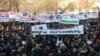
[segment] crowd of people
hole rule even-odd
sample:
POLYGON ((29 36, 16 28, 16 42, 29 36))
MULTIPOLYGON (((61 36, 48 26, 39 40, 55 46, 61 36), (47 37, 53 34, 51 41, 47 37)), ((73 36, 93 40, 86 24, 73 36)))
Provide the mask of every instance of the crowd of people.
MULTIPOLYGON (((87 20, 83 21, 79 21, 81 22, 79 23, 84 25, 84 34, 80 35, 40 35, 42 34, 35 36, 31 34, 31 30, 30 29, 31 25, 35 25, 33 24, 28 23, 12 22, 4 22, 0 23, 0 56, 100 56, 100 37, 98 37, 96 36, 100 34, 96 34, 99 33, 100 25, 96 22, 99 20, 87 20)), ((51 29, 54 28, 64 28, 65 26, 64 24, 63 26, 57 23, 49 23, 47 24, 51 29)), ((69 25, 68 25, 65 27, 73 27, 69 25)))

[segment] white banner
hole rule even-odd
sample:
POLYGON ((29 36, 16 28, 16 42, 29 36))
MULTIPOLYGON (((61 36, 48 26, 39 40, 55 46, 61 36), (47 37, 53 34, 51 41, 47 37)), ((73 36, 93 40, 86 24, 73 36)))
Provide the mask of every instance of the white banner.
MULTIPOLYGON (((60 35, 73 34, 71 35, 78 34, 84 34, 83 29, 83 25, 79 25, 81 26, 76 26, 76 27, 72 29, 73 28, 69 29, 60 29, 50 30, 52 29, 44 30, 36 30, 32 29, 32 34, 35 35, 40 35, 38 34, 45 35, 60 35)), ((32 27, 33 27, 33 26, 32 25, 32 27)))
POLYGON ((55 22, 59 22, 60 19, 67 18, 73 18, 81 20, 89 19, 90 17, 90 19, 93 18, 94 19, 98 17, 98 13, 97 12, 93 12, 89 13, 87 12, 79 14, 71 13, 55 14, 41 14, 33 15, 33 14, 29 12, 20 13, 16 13, 12 12, 14 13, 4 12, 0 12, 0 22, 8 22, 9 20, 9 18, 15 19, 15 21, 24 22, 36 23, 37 22, 46 23, 55 22))
POLYGON ((79 14, 74 17, 80 20, 84 20, 88 19, 87 16, 87 14, 79 14))
POLYGON ((54 22, 59 22, 57 21, 63 17, 59 14, 55 15, 56 14, 44 14, 42 15, 36 15, 36 18, 37 22, 47 23, 54 22))
POLYGON ((92 13, 88 13, 87 15, 87 18, 98 18, 98 13, 94 13, 96 12, 92 13))
POLYGON ((23 13, 17 13, 15 16, 15 20, 21 22, 30 22, 32 17, 31 13, 25 13, 27 12, 23 13))
POLYGON ((32 26, 32 29, 35 30, 47 30, 47 25, 45 24, 39 24, 41 25, 36 25, 32 26))
POLYGON ((87 13, 89 12, 83 12, 85 13, 75 14, 66 13, 60 14, 46 14, 36 15, 36 18, 37 22, 46 23, 55 22, 59 22, 60 19, 69 18, 74 18, 80 20, 92 19, 90 18, 94 19, 98 17, 98 13, 96 12, 87 13))
POLYGON ((9 12, 0 12, 0 22, 8 22, 9 20, 9 12))

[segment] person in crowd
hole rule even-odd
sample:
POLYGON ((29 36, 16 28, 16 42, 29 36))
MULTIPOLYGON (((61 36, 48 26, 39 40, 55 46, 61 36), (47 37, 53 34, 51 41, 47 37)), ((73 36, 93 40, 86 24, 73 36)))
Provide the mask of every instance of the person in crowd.
MULTIPOLYGON (((4 22, 0 23, 0 56, 99 56, 100 54, 100 40, 96 35, 98 36, 100 34, 96 34, 99 32, 100 26, 99 24, 95 23, 97 20, 89 20, 87 21, 81 21, 80 23, 84 25, 84 34, 80 35, 44 35, 46 36, 39 34, 41 35, 32 36, 32 34, 30 32, 29 23, 24 23, 18 22, 12 23, 14 22, 4 22)), ((66 28, 74 28, 74 25, 62 25, 58 23, 47 23, 48 27, 51 29, 55 29, 59 28, 57 29, 66 28)), ((32 23, 31 25, 33 25, 32 23)))

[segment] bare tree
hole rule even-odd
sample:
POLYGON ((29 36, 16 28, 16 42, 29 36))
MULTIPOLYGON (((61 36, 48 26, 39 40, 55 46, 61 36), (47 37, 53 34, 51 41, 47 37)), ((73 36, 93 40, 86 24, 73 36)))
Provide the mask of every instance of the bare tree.
POLYGON ((72 11, 75 9, 77 9, 77 7, 75 3, 74 2, 70 2, 67 7, 67 9, 71 10, 72 11))
POLYGON ((17 10, 18 12, 18 7, 19 5, 18 0, 0 0, 0 10, 7 10, 5 11, 17 10))
POLYGON ((55 0, 37 0, 36 4, 35 2, 34 4, 34 8, 35 6, 36 11, 43 12, 48 12, 57 10, 58 7, 57 0, 53 1, 55 0))

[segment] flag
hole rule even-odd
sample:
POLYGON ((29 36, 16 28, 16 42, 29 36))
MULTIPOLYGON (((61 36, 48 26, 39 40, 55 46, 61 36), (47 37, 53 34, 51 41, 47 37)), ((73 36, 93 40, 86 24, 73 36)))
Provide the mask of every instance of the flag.
POLYGON ((45 24, 40 24, 42 25, 38 25, 32 26, 32 30, 38 30, 36 31, 41 30, 47 30, 47 25, 45 24))
POLYGON ((16 13, 12 12, 9 13, 9 18, 14 18, 15 20, 16 16, 16 13))
POLYGON ((0 18, 5 18, 3 19, 8 18, 9 18, 9 14, 4 12, 0 12, 0 18))

